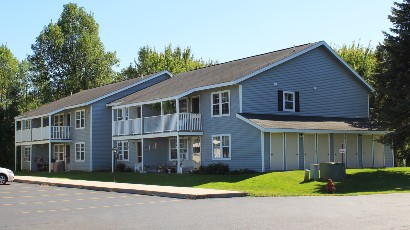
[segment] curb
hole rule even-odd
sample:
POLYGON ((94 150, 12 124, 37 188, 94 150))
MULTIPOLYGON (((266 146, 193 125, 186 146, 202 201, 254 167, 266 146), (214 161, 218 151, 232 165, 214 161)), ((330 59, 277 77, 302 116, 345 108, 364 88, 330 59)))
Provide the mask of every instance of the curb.
POLYGON ((244 192, 230 192, 222 193, 214 194, 216 193, 203 194, 197 195, 199 194, 181 193, 177 193, 162 191, 155 191, 138 189, 124 188, 114 188, 98 186, 84 185, 76 185, 68 183, 52 182, 48 182, 28 180, 20 179, 15 179, 14 182, 23 183, 45 185, 61 187, 72 188, 85 189, 90 190, 111 192, 124 193, 144 195, 153 196, 165 197, 183 199, 196 199, 219 198, 224 198, 243 197, 248 194, 244 192))

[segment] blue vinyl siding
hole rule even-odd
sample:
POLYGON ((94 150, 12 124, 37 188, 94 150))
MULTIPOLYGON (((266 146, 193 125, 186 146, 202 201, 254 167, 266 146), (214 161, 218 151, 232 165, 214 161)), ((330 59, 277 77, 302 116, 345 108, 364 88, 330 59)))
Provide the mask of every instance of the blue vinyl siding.
POLYGON ((243 100, 243 113, 270 114, 288 114, 306 116, 345 117, 354 118, 359 117, 363 118, 368 117, 368 89, 344 66, 328 51, 324 47, 319 47, 296 58, 273 68, 242 82, 243 100), (278 90, 291 91, 298 91, 300 94, 300 112, 288 112, 278 111, 278 90), (275 82, 278 86, 273 86, 275 82))
POLYGON ((107 170, 111 169, 112 163, 112 151, 112 116, 111 107, 107 107, 106 104, 116 100, 125 96, 143 89, 148 87, 161 81, 168 79, 169 77, 166 73, 151 80, 138 85, 126 90, 104 99, 92 104, 92 110, 93 108, 92 116, 93 116, 92 120, 93 124, 92 136, 93 144, 92 142, 93 160, 93 170, 107 170))
POLYGON ((200 106, 202 117, 203 135, 201 141, 201 159, 202 165, 221 162, 229 165, 231 170, 242 169, 246 168, 253 170, 261 171, 261 135, 259 130, 235 117, 238 112, 239 114, 239 88, 236 84, 235 86, 225 87, 216 89, 201 91, 200 94, 200 106), (230 90, 230 116, 215 117, 211 117, 211 93, 224 90, 230 90), (219 135, 222 134, 231 134, 231 160, 212 160, 212 135, 219 135))

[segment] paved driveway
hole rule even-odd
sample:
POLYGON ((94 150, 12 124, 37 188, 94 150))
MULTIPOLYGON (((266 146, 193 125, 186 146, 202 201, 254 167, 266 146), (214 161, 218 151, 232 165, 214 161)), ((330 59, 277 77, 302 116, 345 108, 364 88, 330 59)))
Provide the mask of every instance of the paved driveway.
POLYGON ((11 183, 11 185, 0 186, 0 229, 150 229, 300 229, 410 229, 410 194, 400 194, 342 197, 306 197, 232 198, 193 200, 188 200, 97 191, 27 184, 11 183))

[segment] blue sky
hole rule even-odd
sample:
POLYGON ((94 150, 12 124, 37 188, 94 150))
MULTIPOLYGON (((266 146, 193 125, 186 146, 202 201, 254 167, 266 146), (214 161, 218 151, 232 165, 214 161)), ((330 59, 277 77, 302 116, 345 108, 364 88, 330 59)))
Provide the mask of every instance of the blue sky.
POLYGON ((57 22, 65 3, 74 2, 93 14, 100 27, 100 37, 107 51, 116 51, 120 64, 118 70, 127 66, 136 58, 139 48, 145 45, 161 50, 168 44, 179 45, 183 47, 190 46, 195 57, 223 62, 302 44, 323 40, 332 45, 350 44, 354 40, 367 45, 370 40, 373 47, 384 40, 383 31, 388 31, 392 24, 387 19, 394 1, 382 0, 303 0, 281 1, 273 0, 231 1, 215 0, 199 1, 186 0, 162 1, 158 0, 144 1, 119 0, 115 1, 102 0, 96 1, 77 1, 41 0, 31 1, 14 0, 12 1, 2 1, 0 19, 0 44, 5 42, 17 58, 21 60, 32 53, 31 46, 45 25, 52 21, 57 22))

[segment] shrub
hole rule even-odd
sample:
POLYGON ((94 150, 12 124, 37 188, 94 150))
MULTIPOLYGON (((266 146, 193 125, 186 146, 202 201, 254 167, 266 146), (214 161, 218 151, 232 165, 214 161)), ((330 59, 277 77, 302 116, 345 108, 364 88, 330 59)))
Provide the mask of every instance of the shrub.
POLYGON ((116 171, 120 172, 124 172, 125 170, 126 165, 123 163, 117 163, 116 167, 116 171))
POLYGON ((198 174, 212 174, 221 175, 228 174, 229 172, 229 165, 222 163, 215 163, 205 166, 200 166, 199 169, 194 171, 193 173, 198 174))
POLYGON ((244 169, 234 170, 229 173, 233 175, 248 174, 257 173, 257 171, 253 170, 251 170, 246 168, 244 169))

